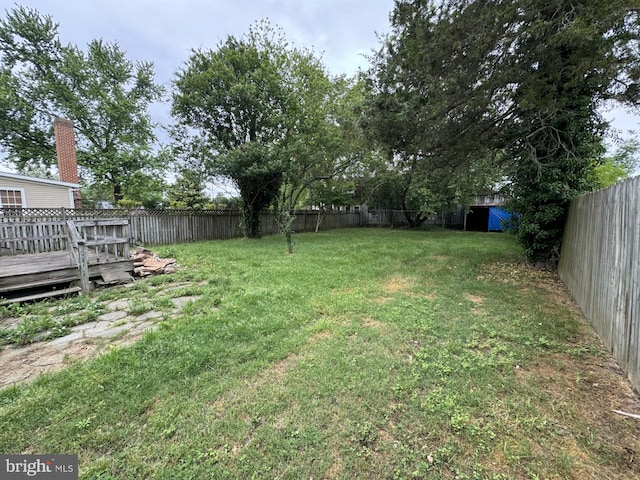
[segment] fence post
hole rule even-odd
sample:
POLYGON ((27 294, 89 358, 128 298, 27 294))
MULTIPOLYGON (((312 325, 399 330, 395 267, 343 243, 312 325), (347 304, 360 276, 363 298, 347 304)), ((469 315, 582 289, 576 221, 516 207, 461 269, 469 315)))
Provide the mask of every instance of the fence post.
POLYGON ((87 247, 84 241, 78 245, 79 249, 79 263, 81 288, 83 293, 89 293, 90 289, 89 279, 88 262, 88 256, 87 247))

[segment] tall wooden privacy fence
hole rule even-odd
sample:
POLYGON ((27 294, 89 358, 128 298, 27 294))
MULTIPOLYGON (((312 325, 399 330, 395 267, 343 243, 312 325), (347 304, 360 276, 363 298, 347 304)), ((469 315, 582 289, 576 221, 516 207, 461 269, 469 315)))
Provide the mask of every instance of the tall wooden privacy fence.
MULTIPOLYGON (((241 212, 237 210, 206 210, 200 211, 178 210, 151 210, 93 209, 0 209, 0 225, 19 221, 40 222, 57 222, 71 219, 75 221, 111 218, 121 218, 128 219, 130 241, 135 244, 149 246, 232 238, 241 236, 241 212)), ((296 212, 293 227, 294 231, 301 232, 360 226, 362 222, 361 212, 355 211, 325 211, 309 210, 296 212)), ((279 231, 275 214, 265 212, 260 217, 262 233, 268 235, 279 231)))
POLYGON ((580 196, 572 201, 565 230, 559 267, 559 273, 583 311, 636 388, 640 391, 640 175, 603 190, 580 196))
MULTIPOLYGON (((130 217, 132 236, 137 243, 147 245, 164 245, 168 244, 217 239, 227 239, 242 236, 242 230, 241 226, 242 216, 240 211, 236 210, 202 211, 187 211, 165 210, 163 211, 138 211, 130 217)), ((361 224, 360 214, 356 212, 345 212, 335 211, 325 212, 311 211, 296 211, 293 230, 297 232, 306 232, 356 226, 361 224)), ((264 212, 260 216, 261 231, 265 236, 278 232, 277 218, 274 214, 264 212)))

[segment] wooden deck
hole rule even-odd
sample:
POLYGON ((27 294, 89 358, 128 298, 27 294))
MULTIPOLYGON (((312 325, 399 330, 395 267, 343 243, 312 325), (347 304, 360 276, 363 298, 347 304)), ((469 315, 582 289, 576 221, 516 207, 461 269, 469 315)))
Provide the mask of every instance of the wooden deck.
POLYGON ((0 239, 5 251, 0 252, 0 305, 84 291, 88 292, 94 284, 106 284, 130 280, 134 262, 129 257, 128 236, 122 234, 128 225, 127 220, 112 220, 80 221, 75 223, 71 221, 47 222, 46 228, 56 228, 54 235, 49 231, 43 232, 42 223, 32 222, 3 223, 0 239), (18 253, 25 250, 30 253, 18 253))
MULTIPOLYGON (((61 251, 32 254, 0 256, 0 305, 22 301, 33 300, 50 296, 61 295, 80 292, 81 273, 79 268, 72 264, 69 253, 61 251)), ((104 254, 100 257, 94 254, 89 256, 89 279, 96 283, 110 283, 130 279, 130 273, 133 269, 133 262, 130 260, 107 258, 104 254)))

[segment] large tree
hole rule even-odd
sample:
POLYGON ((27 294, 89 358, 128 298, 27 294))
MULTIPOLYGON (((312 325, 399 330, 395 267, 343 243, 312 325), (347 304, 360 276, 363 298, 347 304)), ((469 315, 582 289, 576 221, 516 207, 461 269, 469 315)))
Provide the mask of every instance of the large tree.
POLYGON ((589 181, 594 158, 602 156, 607 125, 598 110, 605 101, 615 100, 634 103, 638 101, 639 60, 638 47, 639 29, 637 2, 622 0, 603 2, 588 0, 568 2, 557 0, 541 4, 528 0, 521 0, 516 35, 512 34, 514 49, 512 55, 518 82, 511 91, 514 114, 510 126, 503 134, 516 166, 512 175, 514 200, 511 208, 520 214, 516 234, 529 260, 554 267, 560 254, 562 236, 570 200, 591 188, 589 181))
POLYGON ((269 42, 258 42, 255 37, 240 39, 230 36, 215 50, 195 50, 184 68, 176 75, 172 114, 184 128, 193 130, 192 142, 211 174, 226 177, 233 181, 243 200, 243 218, 246 237, 260 238, 259 213, 275 199, 281 185, 285 169, 284 142, 288 129, 286 113, 291 101, 281 73, 288 67, 288 58, 269 42))
POLYGON ((141 171, 151 173, 162 165, 152 153, 152 147, 155 140, 152 123, 148 111, 150 104, 161 99, 164 89, 154 83, 153 65, 148 62, 135 63, 128 59, 117 44, 96 40, 90 42, 85 51, 73 45, 63 45, 58 36, 58 26, 50 16, 42 15, 34 10, 18 6, 8 12, 6 18, 0 20, 0 144, 7 151, 9 160, 21 171, 25 172, 38 167, 48 168, 55 164, 55 150, 52 127, 53 118, 60 115, 74 122, 77 137, 78 161, 83 174, 93 182, 109 183, 115 203, 121 199, 127 182, 141 171))
POLYGON ((196 50, 176 77, 172 112, 188 141, 187 154, 193 161, 203 162, 209 175, 226 177, 234 183, 242 198, 245 235, 253 239, 260 236, 259 212, 274 203, 285 184, 292 190, 298 189, 300 179, 306 178, 315 162, 321 162, 331 146, 331 119, 328 114, 334 88, 319 60, 310 52, 289 47, 281 33, 264 22, 253 27, 243 39, 230 36, 213 50, 196 50))
POLYGON ((533 0, 447 0, 443 1, 399 0, 392 16, 393 30, 377 60, 372 77, 378 114, 372 121, 388 125, 386 143, 418 160, 429 157, 436 158, 438 164, 462 164, 495 151, 503 152, 495 158, 509 161, 505 165, 516 200, 512 206, 520 215, 518 237, 530 261, 553 264, 558 255, 569 199, 588 188, 589 167, 601 152, 605 124, 598 112, 598 106, 610 100, 637 102, 639 65, 638 46, 639 28, 637 0, 551 0, 544 2, 533 0))
POLYGON ((455 2, 399 1, 392 15, 392 33, 387 37, 382 49, 371 58, 373 64, 367 76, 370 94, 367 100, 367 115, 363 124, 371 139, 387 152, 388 159, 383 180, 390 181, 401 209, 410 225, 417 226, 436 213, 450 210, 454 203, 469 203, 474 189, 478 192, 485 190, 501 175, 493 134, 509 115, 508 109, 502 107, 501 92, 493 90, 485 81, 488 74, 496 71, 505 58, 495 48, 498 27, 505 19, 506 13, 497 15, 470 1, 468 11, 457 11, 455 2))

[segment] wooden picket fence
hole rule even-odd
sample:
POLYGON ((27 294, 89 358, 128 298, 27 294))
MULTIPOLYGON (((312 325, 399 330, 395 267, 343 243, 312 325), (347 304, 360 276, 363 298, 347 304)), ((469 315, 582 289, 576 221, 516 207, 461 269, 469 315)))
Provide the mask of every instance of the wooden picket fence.
POLYGON ((605 189, 578 197, 572 201, 565 230, 558 272, 596 331, 610 350, 636 388, 640 391, 640 175, 605 189))

